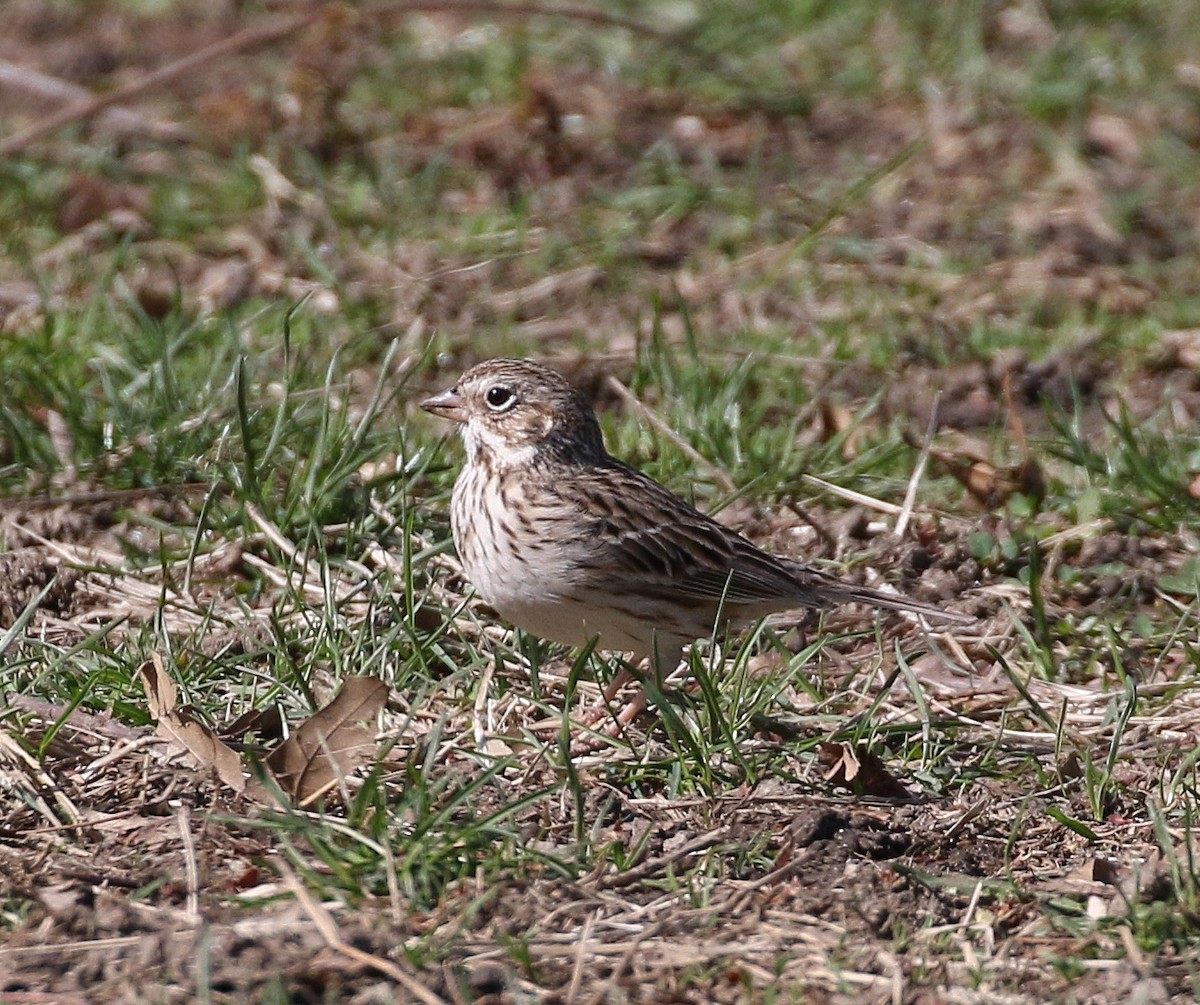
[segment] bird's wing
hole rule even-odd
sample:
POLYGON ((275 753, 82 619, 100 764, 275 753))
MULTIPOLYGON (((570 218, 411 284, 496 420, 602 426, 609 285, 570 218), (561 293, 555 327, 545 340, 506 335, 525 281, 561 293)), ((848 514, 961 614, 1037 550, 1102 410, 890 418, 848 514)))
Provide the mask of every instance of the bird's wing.
POLYGON ((716 603, 826 606, 831 598, 822 596, 820 586, 828 577, 761 551, 748 540, 700 512, 643 473, 615 461, 572 475, 569 483, 551 484, 544 489, 577 514, 578 542, 592 545, 581 552, 589 557, 578 570, 590 586, 653 596, 669 594, 677 599, 716 603), (811 573, 813 590, 803 580, 811 573))
POLYGON ((745 538, 703 514, 641 472, 611 458, 606 463, 573 471, 570 477, 543 484, 533 507, 571 521, 580 558, 574 565, 574 582, 581 588, 653 599, 665 598, 686 606, 704 608, 726 603, 754 616, 795 607, 825 608, 844 603, 860 603, 886 609, 917 613, 942 621, 971 622, 970 616, 945 611, 942 607, 848 582, 802 563, 762 551, 745 538))

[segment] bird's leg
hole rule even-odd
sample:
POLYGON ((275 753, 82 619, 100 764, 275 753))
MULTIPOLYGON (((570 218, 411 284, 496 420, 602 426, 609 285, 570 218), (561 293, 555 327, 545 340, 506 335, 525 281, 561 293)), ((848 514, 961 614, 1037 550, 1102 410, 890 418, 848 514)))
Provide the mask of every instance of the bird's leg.
MULTIPOLYGON (((648 705, 648 695, 644 683, 639 682, 635 693, 615 717, 614 726, 618 732, 628 726, 648 705)), ((606 708, 618 693, 619 688, 613 686, 621 678, 621 686, 636 679, 635 675, 624 664, 604 694, 606 708)), ((650 658, 637 659, 636 653, 633 657, 640 667, 645 664, 646 672, 658 674, 654 659, 650 658)))
POLYGON ((612 705, 621 689, 631 682, 637 680, 637 676, 625 661, 621 659, 618 671, 604 690, 600 701, 586 712, 581 721, 585 727, 596 729, 596 733, 576 737, 570 747, 571 756, 580 756, 589 754, 605 746, 605 738, 616 738, 646 708, 648 697, 644 685, 639 684, 636 691, 616 715, 612 715, 612 705), (607 717, 609 721, 601 730, 600 725, 607 717))
MULTIPOLYGON (((605 735, 614 737, 646 707, 647 699, 644 687, 639 686, 638 691, 617 716, 612 714, 612 705, 623 688, 639 679, 638 673, 631 668, 631 664, 646 661, 634 654, 630 662, 619 660, 617 670, 612 679, 603 689, 601 698, 584 711, 577 721, 579 725, 592 728, 607 719, 611 720, 605 731, 605 735)), ((604 744, 594 742, 599 739, 593 736, 590 740, 576 740, 572 745, 572 753, 586 753, 604 744)), ((535 731, 552 731, 560 727, 554 720, 547 719, 530 726, 535 731)))
POLYGON ((622 660, 618 672, 603 693, 602 701, 586 713, 582 724, 595 728, 607 716, 611 716, 610 721, 596 734, 576 738, 570 748, 573 757, 591 753, 604 745, 603 737, 617 738, 649 705, 649 696, 645 683, 645 676, 653 672, 659 694, 663 692, 665 684, 673 679, 680 670, 687 674, 687 665, 681 666, 682 650, 673 650, 669 661, 664 660, 661 650, 652 658, 634 653, 628 662, 622 660), (637 689, 619 711, 613 716, 611 706, 620 690, 631 681, 638 681, 637 689), (672 667, 670 673, 664 676, 661 669, 666 666, 672 667), (633 670, 633 664, 637 664, 638 670, 633 670))
MULTIPOLYGON (((595 726, 609 715, 610 708, 620 691, 637 677, 623 659, 618 662, 619 668, 603 691, 600 701, 585 712, 581 721, 584 726, 595 726)), ((628 724, 645 706, 645 697, 644 688, 639 688, 642 698, 641 706, 626 718, 622 718, 628 710, 628 705, 619 716, 614 717, 614 724, 620 727, 628 724)), ((638 657, 634 653, 633 662, 638 662, 638 657)), ((616 735, 615 731, 608 735, 616 735)))
POLYGON ((622 688, 635 679, 633 675, 622 660, 619 669, 602 693, 601 705, 606 707, 613 701, 622 688))
POLYGON ((600 705, 589 712, 585 721, 585 725, 596 725, 609 711, 612 703, 621 689, 631 681, 638 680, 639 674, 643 677, 635 692, 613 718, 606 731, 608 735, 615 736, 636 719, 650 702, 643 676, 653 673, 660 692, 666 681, 671 679, 678 667, 682 654, 681 650, 673 650, 670 657, 665 658, 661 647, 657 647, 653 657, 632 652, 629 662, 622 660, 618 671, 608 686, 604 689, 600 705), (670 672, 664 676, 662 670, 669 666, 670 672), (638 666, 637 673, 631 669, 632 664, 638 666))

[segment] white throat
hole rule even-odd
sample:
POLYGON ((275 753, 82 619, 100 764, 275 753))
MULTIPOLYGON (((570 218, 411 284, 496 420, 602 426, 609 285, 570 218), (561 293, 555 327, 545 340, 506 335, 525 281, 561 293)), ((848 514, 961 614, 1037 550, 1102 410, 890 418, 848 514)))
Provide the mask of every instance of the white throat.
POLYGON ((537 446, 533 444, 514 446, 503 436, 487 428, 482 428, 474 423, 469 422, 462 427, 463 439, 470 463, 482 463, 496 471, 528 465, 537 454, 537 446))

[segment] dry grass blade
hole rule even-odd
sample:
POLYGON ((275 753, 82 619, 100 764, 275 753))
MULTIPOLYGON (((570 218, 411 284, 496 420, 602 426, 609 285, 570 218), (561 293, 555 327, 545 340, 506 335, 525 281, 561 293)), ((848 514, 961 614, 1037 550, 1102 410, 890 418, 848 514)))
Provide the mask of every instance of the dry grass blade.
POLYGON ((665 437, 697 466, 709 472, 720 487, 730 493, 737 492, 737 485, 728 473, 702 455, 676 432, 657 413, 642 402, 620 381, 611 375, 606 378, 606 386, 611 390, 626 404, 633 408, 657 431, 665 437))
POLYGON ((600 877, 597 886, 604 889, 615 889, 631 886, 649 878, 662 874, 670 867, 676 865, 694 854, 712 847, 728 837, 727 829, 721 828, 699 836, 667 854, 645 862, 640 865, 611 876, 600 877))
POLYGON ((870 508, 888 515, 897 516, 903 511, 901 506, 837 485, 812 475, 804 474, 801 479, 844 500, 870 508))
POLYGON ((307 804, 329 790, 355 768, 369 760, 375 749, 372 732, 358 725, 361 720, 374 718, 384 706, 389 690, 383 681, 370 677, 352 677, 347 679, 333 700, 306 721, 278 748, 267 758, 266 763, 284 791, 301 805, 307 804))
POLYGON ((45 720, 53 721, 65 716, 66 724, 72 729, 88 735, 126 741, 135 741, 142 738, 142 733, 119 722, 107 713, 92 714, 77 708, 72 709, 62 703, 53 703, 29 695, 11 694, 4 697, 5 705, 37 716, 45 720))
POLYGON ((196 854, 196 848, 191 826, 191 809, 185 804, 180 804, 176 810, 176 820, 179 830, 184 857, 187 888, 186 910, 188 915, 195 920, 200 921, 199 899, 200 877, 196 854))
POLYGON ((284 861, 278 860, 277 865, 287 885, 331 949, 396 981, 412 995, 414 1000, 431 1005, 446 1005, 445 1000, 428 989, 394 963, 365 952, 343 941, 333 916, 315 900, 296 875, 284 861))
POLYGON ((567 1005, 573 1005, 577 1002, 582 982, 592 930, 601 911, 597 910, 588 916, 580 933, 572 971, 571 979, 566 996, 567 1005))
POLYGON ((59 816, 43 796, 44 792, 52 793, 61 815, 69 821, 79 820, 81 816, 78 810, 33 757, 14 739, 5 730, 0 730, 0 784, 7 791, 21 794, 52 827, 60 824, 59 816))
POLYGON ((1 13, 0 145, 72 104, 76 120, 13 154, 0 202, 0 774, 0 1001, 388 999, 405 1002, 926 1001, 1193 1001, 1200 959, 1197 809, 1200 346, 1191 255, 1200 234, 1200 120, 1185 107, 1200 90, 1200 18, 1147 19, 1138 11, 1004 3, 932 20, 915 5, 601 5, 592 0, 325 0, 267 4, 7 1, 1 13), (605 735, 561 726, 597 700, 619 666, 517 633, 470 591, 445 516, 459 455, 416 407, 417 395, 489 355, 542 359, 599 399, 612 445, 764 546, 835 571, 956 613, 877 618, 862 605, 769 617, 760 632, 700 642, 681 679, 651 677, 656 708, 605 735), (964 66, 1006 86, 979 102, 959 86, 964 66), (1127 73, 1089 74, 1109 65, 1115 30, 1127 73), (177 120, 178 142, 152 129, 177 120))
POLYGON ((898 538, 903 538, 914 510, 918 488, 928 463, 933 440, 938 427, 939 399, 935 399, 923 444, 909 481, 901 511, 897 519, 894 532, 898 538))

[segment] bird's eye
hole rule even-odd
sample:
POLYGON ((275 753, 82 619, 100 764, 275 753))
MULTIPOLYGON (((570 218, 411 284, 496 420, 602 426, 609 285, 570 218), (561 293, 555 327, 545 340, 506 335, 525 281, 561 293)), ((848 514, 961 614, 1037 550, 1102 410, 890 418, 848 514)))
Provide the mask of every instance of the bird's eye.
POLYGON ((488 389, 485 399, 489 408, 496 412, 506 411, 516 403, 516 396, 509 388, 501 385, 496 385, 488 389))

